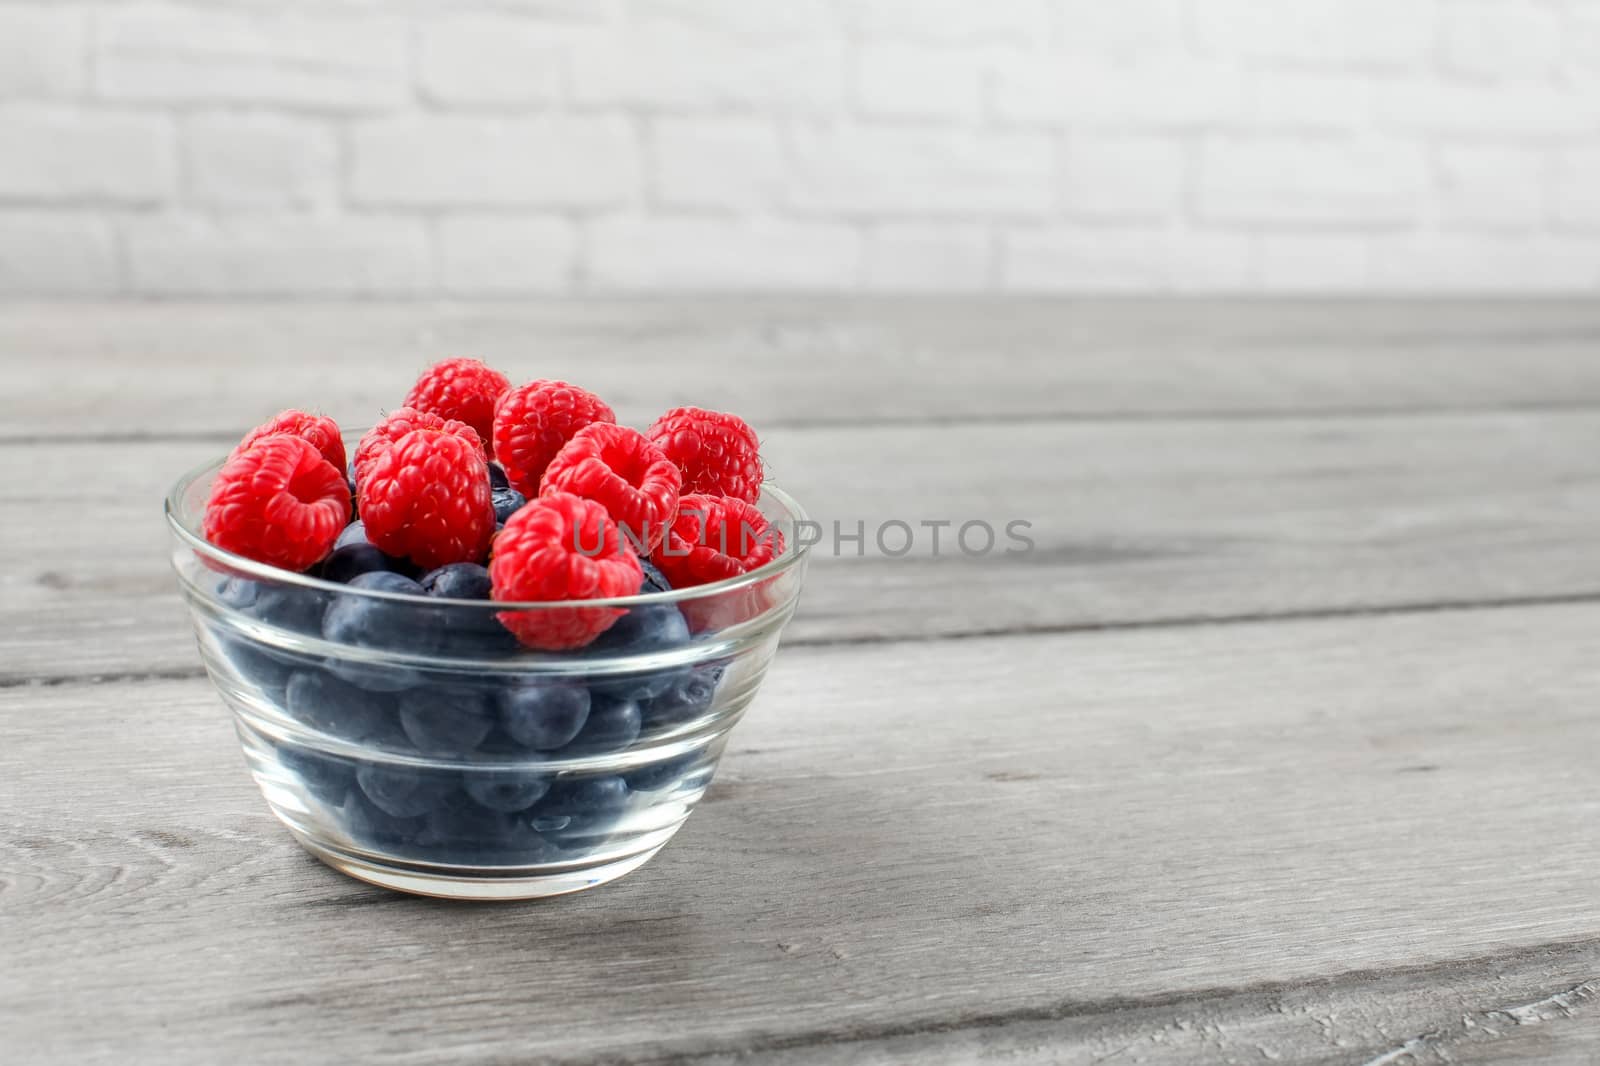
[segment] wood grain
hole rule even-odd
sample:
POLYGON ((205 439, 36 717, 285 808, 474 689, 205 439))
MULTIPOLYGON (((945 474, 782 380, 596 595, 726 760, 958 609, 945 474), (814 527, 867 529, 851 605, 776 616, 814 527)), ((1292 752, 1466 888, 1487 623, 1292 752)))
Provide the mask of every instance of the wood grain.
MULTIPOLYGON (((770 435, 766 446, 774 476, 806 503, 827 532, 790 637, 795 642, 874 640, 1542 599, 1600 595, 1600 495, 1591 456, 1600 453, 1600 413, 1546 412, 1387 418, 949 426, 931 434, 915 427, 789 429, 770 435), (967 558, 955 544, 960 523, 980 519, 1001 532, 1013 518, 1030 521, 1034 552, 1007 556, 1003 532, 990 556, 967 558), (911 523, 917 534, 905 557, 886 556, 872 533, 893 518, 911 523), (834 523, 869 530, 866 543, 832 554, 834 523), (948 520, 937 559, 922 521, 948 520)), ((0 527, 0 626, 7 634, 0 680, 194 671, 197 663, 169 568, 159 499, 177 473, 213 455, 217 446, 191 442, 119 445, 64 443, 47 448, 0 448, 0 506, 31 518, 0 527)), ((890 530, 887 551, 900 551, 900 533, 890 530)))
POLYGON ((1280 301, 1074 301, 1016 298, 842 298, 595 300, 493 305, 17 305, 0 308, 0 438, 203 436, 222 444, 284 406, 314 404, 344 421, 368 424, 378 408, 397 406, 419 367, 447 355, 470 354, 504 367, 514 378, 563 377, 602 392, 626 421, 644 421, 680 402, 738 409, 760 427, 1040 417, 1159 417, 1205 413, 1249 414, 1589 406, 1600 404, 1600 308, 1592 301, 1280 301))
MULTIPOLYGON (((1592 1066, 1600 1049, 1600 1019, 1594 1005, 1600 986, 1584 975, 1596 972, 1600 946, 1583 944, 1383 973, 1348 973, 1330 980, 1264 986, 1244 991, 1214 991, 1161 999, 1067 1005, 1025 1016, 982 1019, 941 1029, 879 1032, 831 1042, 774 1041, 758 1049, 763 1063, 821 1066, 872 1061, 914 1062, 926 1066, 1000 1062, 1018 1066, 1128 1062, 1152 1066, 1180 1066, 1200 1062, 1281 1062, 1389 1066, 1439 1066, 1483 1062, 1592 1066)), ((748 1062, 750 1049, 694 1057, 701 1064, 748 1062)))
POLYGON ((217 701, 201 681, 0 691, 0 944, 0 1023, 19 1061, 212 1061, 221 1048, 261 1062, 353 1057, 373 1061, 644 1061, 765 1051, 804 1061, 1001 1059, 1082 1062, 1128 1038, 1130 1061, 1222 1061, 1260 1047, 1302 1061, 1575 1061, 1593 1048, 1600 960, 1596 679, 1591 663, 1600 607, 1584 605, 1229 626, 785 650, 703 807, 658 860, 613 887, 545 904, 469 908, 404 899, 342 879, 299 854, 252 793, 217 701))
POLYGON ((203 305, 0 307, 0 974, 0 1062, 151 1062, 1007 1062, 1593 1063, 1600 1055, 1600 787, 1595 776, 1600 517, 1600 304, 1570 302, 1075 301, 1007 299, 626 300, 465 306, 203 305), (168 567, 158 500, 171 480, 283 405, 314 403, 354 425, 398 401, 419 365, 447 354, 477 354, 521 377, 560 376, 596 387, 636 424, 681 401, 738 409, 763 428, 774 477, 830 524, 1027 519, 1038 550, 1024 556, 933 557, 922 537, 904 558, 819 554, 785 650, 705 803, 661 857, 617 885, 546 904, 467 908, 399 897, 339 877, 297 851, 249 783, 220 703, 202 679, 168 567))

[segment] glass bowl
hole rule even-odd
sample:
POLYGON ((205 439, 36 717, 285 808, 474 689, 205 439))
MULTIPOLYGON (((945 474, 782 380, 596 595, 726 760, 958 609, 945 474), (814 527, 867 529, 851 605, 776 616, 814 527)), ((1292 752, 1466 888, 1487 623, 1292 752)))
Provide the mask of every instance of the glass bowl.
POLYGON ((769 485, 758 506, 785 538, 784 552, 767 566, 738 578, 693 588, 581 603, 618 612, 615 623, 589 647, 567 653, 522 648, 496 617, 505 612, 572 612, 572 604, 451 600, 354 588, 262 564, 215 548, 198 533, 220 459, 181 478, 165 500, 174 562, 208 673, 233 715, 247 763, 269 806, 306 851, 350 876, 395 890, 458 899, 525 899, 582 890, 616 879, 646 863, 677 832, 710 783, 728 736, 755 695, 798 599, 806 562, 805 546, 794 533, 804 516, 795 501, 769 485))

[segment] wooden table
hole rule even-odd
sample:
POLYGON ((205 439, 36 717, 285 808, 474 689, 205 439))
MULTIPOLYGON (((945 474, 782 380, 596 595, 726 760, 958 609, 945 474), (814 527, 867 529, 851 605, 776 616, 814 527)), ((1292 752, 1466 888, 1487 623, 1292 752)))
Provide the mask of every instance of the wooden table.
POLYGON ((13 306, 0 314, 0 1062, 15 1063, 697 1061, 1478 1063, 1600 1062, 1600 304, 1586 303, 1303 303, 688 299, 492 306, 13 306), (200 664, 169 572, 158 500, 170 481, 282 406, 315 404, 354 426, 397 403, 423 362, 450 354, 477 354, 520 378, 563 376, 598 390, 635 424, 682 401, 740 410, 763 431, 772 474, 828 524, 1027 519, 1036 550, 974 558, 918 543, 905 558, 818 552, 799 616, 705 803, 659 858, 614 886, 542 904, 453 905, 398 896, 336 875, 299 851, 261 803, 200 664))

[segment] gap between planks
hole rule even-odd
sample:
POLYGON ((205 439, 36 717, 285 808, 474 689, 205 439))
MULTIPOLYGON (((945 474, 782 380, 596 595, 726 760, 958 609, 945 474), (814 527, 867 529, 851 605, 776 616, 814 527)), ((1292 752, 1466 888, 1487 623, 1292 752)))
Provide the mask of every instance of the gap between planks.
MULTIPOLYGON (((1600 982, 1600 938, 1583 938, 1417 965, 1352 970, 1310 980, 1259 983, 1233 987, 1207 987, 1145 997, 1116 997, 1103 1000, 1067 1000, 1051 1005, 981 1013, 933 1022, 847 1026, 749 1039, 720 1046, 648 1051, 636 1057, 624 1054, 617 1060, 638 1066, 819 1049, 832 1046, 881 1044, 925 1036, 939 1036, 1053 1023, 1112 1023, 1131 1013, 1152 1013, 1169 1018, 1178 1008, 1209 1017, 1238 1010, 1258 1016, 1270 1012, 1277 1001, 1296 994, 1310 994, 1325 1000, 1331 992, 1352 993, 1368 985, 1437 984, 1451 978, 1456 982, 1485 982, 1511 968, 1548 971, 1557 965, 1589 974, 1585 978, 1555 980, 1533 1001, 1465 1007, 1459 1015, 1503 1016, 1520 1025, 1519 1012, 1533 1012, 1527 1025, 1550 1021, 1534 1009, 1553 1003, 1565 1020, 1575 1013, 1563 1005, 1570 999, 1586 1004, 1597 996, 1595 985, 1600 982)), ((1423 1034, 1437 1043, 1448 1043, 1449 1033, 1423 1034)), ((1397 1047, 1402 1053, 1420 1037, 1397 1047)))
MULTIPOLYGON (((785 639, 782 646, 791 649, 819 649, 856 646, 890 646, 1018 637, 1196 629, 1291 623, 1312 623, 1356 618, 1479 612, 1600 603, 1600 591, 1471 601, 1377 605, 1352 608, 1297 610, 1224 616, 1197 616, 1116 622, 1006 627, 950 633, 893 635, 877 634, 838 639, 813 638, 785 639)), ((124 671, 90 675, 0 675, 0 690, 27 687, 90 687, 102 684, 197 680, 206 676, 202 667, 147 671, 124 671)))
MULTIPOLYGON (((949 428, 1014 425, 1159 423, 1270 422, 1413 419, 1531 414, 1569 414, 1600 413, 1600 403, 1587 401, 1546 402, 1443 406, 1400 406, 1385 408, 1332 407, 1302 410, 1261 408, 1256 410, 1204 409, 1174 411, 1157 409, 1092 412, 1062 411, 950 415, 880 415, 865 421, 859 418, 763 419, 761 429, 800 431, 848 428, 853 429, 949 428)), ((226 447, 239 436, 228 429, 164 432, 0 434, 0 447, 26 447, 32 445, 122 444, 143 445, 211 443, 226 447)))

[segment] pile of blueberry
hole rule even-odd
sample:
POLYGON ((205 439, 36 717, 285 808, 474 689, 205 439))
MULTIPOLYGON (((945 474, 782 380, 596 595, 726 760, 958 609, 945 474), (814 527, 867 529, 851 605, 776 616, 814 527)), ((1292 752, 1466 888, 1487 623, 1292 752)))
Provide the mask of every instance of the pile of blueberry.
MULTIPOLYGON (((630 809, 677 790, 708 785, 714 759, 703 748, 616 773, 542 772, 528 763, 622 752, 641 739, 662 735, 709 711, 726 666, 721 661, 618 671, 621 659, 685 648, 694 641, 681 611, 672 603, 636 605, 555 674, 518 668, 528 655, 491 611, 460 601, 488 601, 489 587, 484 567, 461 562, 420 574, 405 560, 385 555, 368 541, 358 520, 346 529, 318 576, 359 589, 426 598, 436 603, 354 596, 230 575, 217 579, 215 599, 250 622, 339 645, 343 654, 314 656, 285 647, 294 641, 256 640, 220 622, 213 631, 218 644, 263 702, 308 731, 301 742, 261 739, 275 747, 277 763, 332 815, 356 844, 417 861, 486 865, 525 865, 596 850, 630 809), (411 666, 393 656, 469 659, 486 667, 474 673, 411 666), (361 757, 325 750, 312 733, 359 745, 361 757)), ((646 591, 667 591, 666 579, 647 565, 646 591)))

